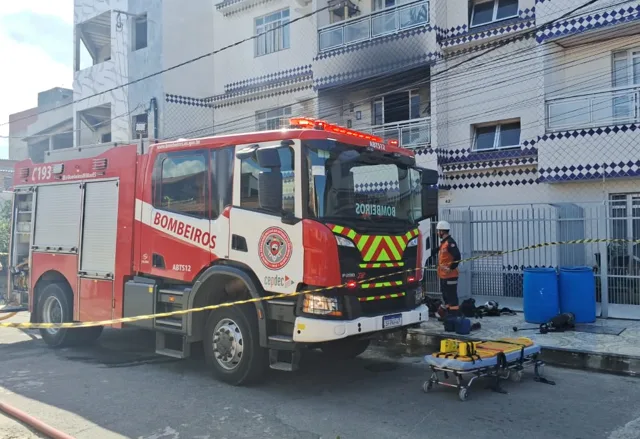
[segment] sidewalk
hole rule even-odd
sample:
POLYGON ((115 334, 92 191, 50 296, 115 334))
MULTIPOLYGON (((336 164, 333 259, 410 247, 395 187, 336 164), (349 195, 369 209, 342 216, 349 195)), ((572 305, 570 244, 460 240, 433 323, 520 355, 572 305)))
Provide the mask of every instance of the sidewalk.
POLYGON ((523 314, 519 313, 515 316, 486 317, 481 319, 472 319, 472 323, 479 322, 483 328, 473 332, 468 336, 461 336, 454 333, 446 333, 442 323, 433 318, 418 328, 409 330, 407 340, 413 351, 420 352, 438 346, 441 339, 446 338, 475 339, 493 340, 505 337, 523 336, 530 338, 542 347, 543 358, 548 364, 630 375, 640 374, 640 322, 627 320, 599 319, 593 324, 578 325, 578 331, 540 334, 538 330, 514 332, 512 328, 535 328, 539 325, 528 324, 524 322, 523 314))

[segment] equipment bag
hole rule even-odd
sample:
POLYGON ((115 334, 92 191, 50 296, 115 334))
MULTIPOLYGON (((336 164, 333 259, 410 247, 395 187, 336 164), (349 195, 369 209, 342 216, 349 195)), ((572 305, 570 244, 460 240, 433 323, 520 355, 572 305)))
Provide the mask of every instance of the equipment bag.
POLYGON ((461 317, 456 320, 455 331, 457 334, 462 335, 468 335, 471 331, 471 322, 468 318, 461 317))
POLYGON ((446 316, 443 322, 445 332, 456 332, 456 323, 458 319, 457 317, 453 316, 446 316))

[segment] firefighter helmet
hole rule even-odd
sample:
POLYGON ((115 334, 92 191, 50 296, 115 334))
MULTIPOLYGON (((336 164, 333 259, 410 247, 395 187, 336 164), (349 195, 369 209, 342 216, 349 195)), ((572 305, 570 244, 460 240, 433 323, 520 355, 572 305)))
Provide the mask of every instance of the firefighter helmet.
POLYGON ((440 221, 437 223, 436 230, 449 231, 450 229, 450 224, 446 221, 440 221))

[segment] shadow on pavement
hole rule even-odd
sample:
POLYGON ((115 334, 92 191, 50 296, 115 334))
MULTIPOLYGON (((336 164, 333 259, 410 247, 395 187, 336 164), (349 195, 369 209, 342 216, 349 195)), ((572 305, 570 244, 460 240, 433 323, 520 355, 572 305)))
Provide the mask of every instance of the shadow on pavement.
MULTIPOLYGON (((0 395, 3 389, 83 418, 90 423, 126 437, 161 438, 179 437, 170 432, 180 430, 180 437, 192 437, 211 433, 210 437, 243 437, 318 438, 319 427, 315 415, 320 412, 327 420, 338 419, 343 437, 424 437, 424 431, 416 430, 413 425, 436 412, 437 424, 445 434, 460 421, 461 407, 455 392, 439 389, 428 395, 422 393, 421 384, 429 376, 426 367, 414 366, 420 358, 401 358, 399 347, 375 347, 356 360, 334 362, 317 351, 305 351, 298 373, 269 372, 264 383, 254 387, 236 388, 216 381, 204 363, 201 351, 195 350, 195 358, 182 361, 155 355, 154 333, 130 329, 106 331, 94 347, 50 349, 40 340, 26 340, 0 346, 0 395)), ((572 416, 578 416, 577 425, 588 425, 598 410, 587 398, 597 390, 579 384, 590 379, 587 375, 579 375, 555 387, 540 385, 529 380, 518 384, 506 383, 505 388, 515 390, 509 395, 492 394, 479 382, 474 393, 479 401, 465 402, 465 417, 470 427, 491 430, 493 419, 500 418, 523 434, 530 433, 542 437, 567 419, 567 413, 553 404, 519 405, 523 398, 544 399, 551 402, 571 398, 582 412, 571 410, 572 416), (535 419, 546 419, 544 424, 535 419)), ((600 388, 615 387, 599 394, 599 405, 616 404, 617 394, 631 384, 624 379, 604 378, 600 388)), ((604 434, 606 427, 594 425, 589 432, 604 434)), ((66 429, 64 422, 60 421, 56 428, 66 429)), ((456 437, 456 430, 452 430, 446 437, 456 437)), ((78 431, 67 429, 69 434, 80 435, 78 431)), ((88 430, 84 437, 97 437, 88 430)))

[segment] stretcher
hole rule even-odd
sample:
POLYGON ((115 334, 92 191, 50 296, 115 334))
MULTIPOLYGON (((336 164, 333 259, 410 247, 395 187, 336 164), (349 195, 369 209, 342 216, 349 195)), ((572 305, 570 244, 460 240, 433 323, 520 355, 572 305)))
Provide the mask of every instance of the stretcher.
POLYGON ((544 362, 539 359, 541 348, 528 338, 505 338, 494 341, 472 341, 448 339, 442 340, 440 351, 424 357, 424 361, 430 366, 431 374, 429 380, 424 382, 423 389, 426 393, 431 391, 435 385, 457 388, 459 399, 463 401, 467 400, 472 383, 478 378, 487 377, 491 379, 491 389, 500 393, 507 393, 500 385, 500 381, 508 379, 517 382, 522 380, 524 368, 533 367, 534 371, 534 380, 538 382, 555 385, 553 381, 544 378, 544 362), (446 382, 451 376, 455 377, 455 383, 446 382), (445 380, 439 379, 442 374, 445 380))

